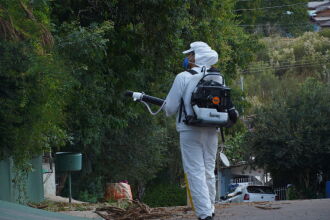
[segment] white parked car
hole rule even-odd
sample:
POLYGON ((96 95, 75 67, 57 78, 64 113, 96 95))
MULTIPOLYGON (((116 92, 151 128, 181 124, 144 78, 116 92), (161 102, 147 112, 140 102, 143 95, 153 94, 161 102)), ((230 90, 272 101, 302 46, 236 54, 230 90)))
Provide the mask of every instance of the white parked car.
POLYGON ((248 185, 240 185, 236 187, 234 191, 228 194, 224 197, 222 197, 222 199, 221 203, 231 203, 250 202, 258 202, 273 201, 277 200, 276 194, 274 192, 272 188, 268 186, 248 185))

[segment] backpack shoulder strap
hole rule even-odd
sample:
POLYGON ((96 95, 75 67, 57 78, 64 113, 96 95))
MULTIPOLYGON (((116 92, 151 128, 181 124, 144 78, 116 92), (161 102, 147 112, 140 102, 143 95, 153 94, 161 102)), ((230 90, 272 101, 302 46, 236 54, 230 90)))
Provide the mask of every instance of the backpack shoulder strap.
POLYGON ((219 72, 220 74, 220 70, 216 69, 218 68, 212 67, 206 71, 209 72, 219 72))
POLYGON ((181 99, 180 108, 179 112, 178 123, 182 122, 181 121, 182 116, 182 112, 183 112, 186 118, 187 114, 184 104, 184 101, 182 97, 181 99))
MULTIPOLYGON (((181 100, 179 112, 178 123, 182 122, 181 121, 182 116, 182 112, 183 112, 186 118, 187 114, 185 107, 183 98, 181 98, 181 100)), ((193 75, 198 74, 198 72, 194 70, 190 69, 185 71, 189 72, 192 76, 193 75)))
POLYGON ((190 69, 189 70, 185 70, 188 72, 193 75, 197 74, 197 71, 190 69))

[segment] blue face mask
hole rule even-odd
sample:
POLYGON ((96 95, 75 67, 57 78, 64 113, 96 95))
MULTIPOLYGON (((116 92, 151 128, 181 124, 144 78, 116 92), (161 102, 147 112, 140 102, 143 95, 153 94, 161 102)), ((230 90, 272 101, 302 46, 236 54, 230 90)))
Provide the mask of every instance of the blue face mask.
POLYGON ((189 67, 189 60, 187 56, 183 61, 183 65, 184 69, 188 69, 189 67))

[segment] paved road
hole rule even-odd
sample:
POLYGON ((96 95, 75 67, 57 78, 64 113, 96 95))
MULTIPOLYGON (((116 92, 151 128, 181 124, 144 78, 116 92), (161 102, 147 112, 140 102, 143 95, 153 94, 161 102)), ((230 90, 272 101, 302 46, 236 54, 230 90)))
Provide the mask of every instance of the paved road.
POLYGON ((272 203, 266 204, 243 204, 226 208, 217 207, 217 218, 222 220, 229 219, 234 220, 238 219, 261 220, 267 219, 272 220, 281 220, 285 219, 300 220, 330 220, 330 199, 307 200, 285 201, 280 201, 272 203))
MULTIPOLYGON (((215 220, 330 220, 330 199, 319 199, 317 200, 310 200, 280 201, 269 203, 247 203, 224 205, 216 205, 216 213, 215 220)), ((178 219, 187 219, 191 220, 196 218, 191 211, 185 212, 185 214, 170 218, 171 220, 178 219)))

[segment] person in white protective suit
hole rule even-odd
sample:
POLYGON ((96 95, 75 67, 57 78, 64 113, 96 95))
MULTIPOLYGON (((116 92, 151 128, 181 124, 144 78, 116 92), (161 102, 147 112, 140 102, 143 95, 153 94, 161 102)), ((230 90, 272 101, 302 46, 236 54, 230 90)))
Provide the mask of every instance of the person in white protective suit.
MULTIPOLYGON (((184 171, 187 178, 189 187, 191 194, 194 209, 196 214, 199 219, 212 219, 214 214, 214 208, 216 192, 215 181, 215 173, 214 175, 216 155, 218 144, 218 132, 216 128, 212 127, 199 127, 186 125, 183 121, 184 119, 180 106, 182 98, 187 115, 191 115, 192 109, 190 102, 192 93, 197 84, 202 77, 204 68, 209 69, 218 62, 218 56, 217 52, 211 49, 208 44, 201 42, 195 42, 190 44, 191 48, 183 52, 188 58, 186 58, 186 66, 197 72, 195 75, 187 71, 182 72, 177 75, 171 88, 166 98, 164 109, 167 116, 177 114, 176 126, 177 130, 180 134, 180 145, 184 171), (180 119, 182 114, 182 119, 180 119)), ((223 80, 219 76, 218 79, 223 80)))

